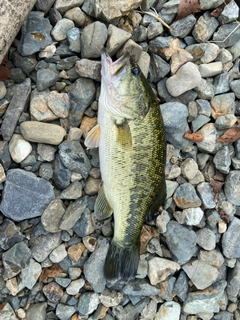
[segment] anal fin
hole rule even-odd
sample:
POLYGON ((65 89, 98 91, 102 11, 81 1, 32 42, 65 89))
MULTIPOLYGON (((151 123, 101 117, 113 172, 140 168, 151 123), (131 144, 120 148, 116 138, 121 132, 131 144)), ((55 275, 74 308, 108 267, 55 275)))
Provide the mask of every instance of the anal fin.
POLYGON ((95 215, 97 219, 102 220, 108 218, 113 212, 113 210, 108 201, 105 194, 104 190, 104 186, 102 185, 98 193, 98 196, 95 203, 94 211, 94 215, 95 215))
POLYGON ((84 142, 85 146, 89 149, 95 148, 99 147, 100 137, 100 127, 98 123, 97 125, 92 128, 87 134, 86 138, 84 142))

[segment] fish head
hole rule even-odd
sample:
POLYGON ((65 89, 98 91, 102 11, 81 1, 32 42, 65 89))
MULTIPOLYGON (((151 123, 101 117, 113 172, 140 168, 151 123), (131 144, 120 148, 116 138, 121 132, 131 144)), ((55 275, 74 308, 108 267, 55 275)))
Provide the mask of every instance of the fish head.
POLYGON ((102 79, 102 86, 101 90, 102 100, 106 109, 115 115, 130 120, 144 118, 149 109, 149 96, 153 95, 152 90, 144 76, 140 68, 130 57, 129 53, 124 53, 120 58, 113 62, 110 56, 104 51, 102 54, 102 67, 101 71, 102 79))

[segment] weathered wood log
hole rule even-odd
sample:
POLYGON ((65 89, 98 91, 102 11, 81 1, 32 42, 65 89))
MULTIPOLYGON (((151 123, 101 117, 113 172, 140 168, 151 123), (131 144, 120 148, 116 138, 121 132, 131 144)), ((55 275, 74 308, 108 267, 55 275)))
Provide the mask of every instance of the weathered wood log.
POLYGON ((24 20, 35 4, 36 0, 1 0, 0 3, 0 65, 9 48, 16 36, 19 31, 24 20))

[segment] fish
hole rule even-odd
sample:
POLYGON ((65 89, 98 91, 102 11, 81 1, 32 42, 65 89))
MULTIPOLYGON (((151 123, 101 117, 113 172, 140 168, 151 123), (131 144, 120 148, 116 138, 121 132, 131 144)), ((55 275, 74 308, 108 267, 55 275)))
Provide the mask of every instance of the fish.
POLYGON ((102 66, 101 71, 101 88, 99 101, 97 125, 88 132, 85 141, 86 148, 99 148, 99 159, 102 184, 99 190, 94 209, 94 214, 97 219, 102 220, 114 215, 114 234, 106 258, 104 268, 104 275, 106 280, 119 280, 128 281, 136 277, 140 255, 140 236, 142 227, 146 217, 153 217, 165 200, 166 194, 165 172, 166 152, 166 146, 163 119, 161 115, 160 108, 152 89, 138 66, 131 58, 128 52, 115 61, 104 50, 101 55, 102 66))

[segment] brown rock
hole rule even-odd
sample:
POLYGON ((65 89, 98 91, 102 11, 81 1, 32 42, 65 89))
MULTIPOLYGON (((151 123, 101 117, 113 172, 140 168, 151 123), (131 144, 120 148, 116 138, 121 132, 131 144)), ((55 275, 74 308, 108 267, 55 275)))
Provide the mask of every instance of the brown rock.
POLYGON ((75 262, 79 260, 82 255, 83 252, 85 248, 85 245, 83 243, 80 243, 73 245, 69 247, 68 252, 69 257, 74 261, 75 261, 75 262))
POLYGON ((63 295, 63 291, 60 286, 56 283, 54 282, 50 282, 50 283, 44 286, 43 288, 43 292, 47 299, 54 303, 56 303, 60 300, 63 295))

